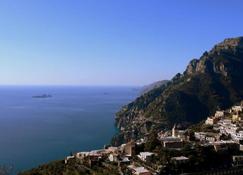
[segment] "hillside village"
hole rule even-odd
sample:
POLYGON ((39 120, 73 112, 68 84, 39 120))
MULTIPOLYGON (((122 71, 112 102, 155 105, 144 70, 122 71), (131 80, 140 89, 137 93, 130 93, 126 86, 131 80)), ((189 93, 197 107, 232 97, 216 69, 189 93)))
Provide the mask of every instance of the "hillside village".
POLYGON ((235 172, 242 171, 243 163, 243 102, 229 109, 216 111, 214 115, 209 117, 204 121, 197 125, 184 129, 178 129, 177 125, 174 126, 171 131, 160 131, 135 141, 133 140, 118 147, 109 146, 105 146, 104 149, 87 152, 79 152, 65 158, 64 162, 65 166, 74 160, 88 169, 101 166, 109 169, 113 169, 113 173, 123 175, 128 174, 141 175, 164 174, 179 174, 185 172, 191 173, 193 170, 192 166, 196 167, 203 165, 203 170, 215 170, 222 171, 222 168, 227 168, 226 172, 229 171, 235 172), (209 157, 213 157, 216 159, 220 157, 223 158, 217 160, 218 164, 206 166, 205 163, 212 161, 209 157), (199 153, 204 153, 204 156, 208 154, 204 161, 199 153), (199 165, 194 165, 195 162, 199 165))
POLYGON ((142 95, 130 103, 121 108, 121 109, 116 115, 116 124, 120 131, 114 137, 114 143, 120 144, 124 142, 128 141, 132 138, 138 138, 142 137, 148 133, 153 131, 158 128, 171 128, 176 123, 180 125, 190 123, 196 123, 203 120, 217 110, 226 109, 243 99, 243 81, 243 37, 238 37, 236 38, 229 38, 213 46, 210 50, 206 51, 198 58, 192 59, 182 73, 177 73, 169 82, 142 95))

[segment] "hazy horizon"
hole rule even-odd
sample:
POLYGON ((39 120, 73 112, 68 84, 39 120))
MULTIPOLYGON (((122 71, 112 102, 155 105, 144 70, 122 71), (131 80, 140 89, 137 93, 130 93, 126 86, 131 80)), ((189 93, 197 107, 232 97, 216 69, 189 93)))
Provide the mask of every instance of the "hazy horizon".
POLYGON ((71 84, 0 84, 0 87, 88 87, 86 88, 91 87, 92 89, 92 87, 96 88, 97 87, 104 88, 102 87, 106 88, 109 87, 128 88, 141 88, 147 85, 148 85, 150 84, 142 85, 87 85, 71 84))
POLYGON ((178 72, 182 73, 191 59, 199 57, 205 51, 210 49, 217 43, 226 38, 242 36, 243 26, 241 22, 243 15, 243 1, 239 0, 228 1, 224 0, 202 0, 196 1, 190 0, 178 1, 180 0, 164 1, 157 0, 149 1, 143 0, 139 1, 131 0, 116 1, 108 0, 101 1, 97 0, 85 1, 74 0, 70 1, 52 0, 35 1, 27 0, 19 1, 15 0, 11 1, 3 0, 0 5, 0 85, 14 85, 83 86, 143 86, 161 80, 170 79, 178 72))

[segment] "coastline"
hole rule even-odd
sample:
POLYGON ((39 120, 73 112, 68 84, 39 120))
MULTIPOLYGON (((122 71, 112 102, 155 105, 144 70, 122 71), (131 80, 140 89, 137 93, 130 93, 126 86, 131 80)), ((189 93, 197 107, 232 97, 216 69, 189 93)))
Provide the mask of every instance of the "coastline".
POLYGON ((69 154, 81 150, 90 150, 99 148, 110 142, 110 138, 118 131, 114 125, 114 114, 122 106, 134 98, 137 94, 131 88, 119 87, 101 87, 103 88, 95 87, 90 88, 82 87, 61 87, 57 88, 48 86, 43 89, 43 87, 27 88, 22 87, 20 88, 15 86, 10 88, 0 87, 0 93, 2 97, 0 110, 6 115, 0 116, 2 122, 0 124, 2 130, 6 131, 12 129, 10 133, 1 132, 2 138, 6 138, 1 142, 10 144, 0 144, 1 149, 6 151, 0 154, 2 158, 1 165, 10 165, 14 164, 14 169, 18 171, 23 170, 27 170, 48 162, 52 160, 62 159, 69 154), (43 99, 35 99, 31 98, 34 94, 48 93, 53 95, 53 98, 43 99), (11 134, 15 133, 7 138, 5 134, 11 134), (106 96, 104 92, 110 92, 106 96), (103 138, 100 140, 101 134, 103 138), (29 145, 30 141, 33 144, 29 145), (89 126, 88 128, 84 126, 89 126))

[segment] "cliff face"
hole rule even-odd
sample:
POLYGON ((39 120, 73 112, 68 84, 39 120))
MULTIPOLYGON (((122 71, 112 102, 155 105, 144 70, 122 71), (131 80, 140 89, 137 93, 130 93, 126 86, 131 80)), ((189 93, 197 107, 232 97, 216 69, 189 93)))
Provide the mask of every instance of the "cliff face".
POLYGON ((145 135, 155 129, 171 127, 175 123, 185 124, 198 122, 214 112, 218 109, 224 109, 242 100, 243 96, 243 37, 239 37, 237 38, 225 39, 224 41, 214 46, 212 50, 206 52, 198 59, 193 59, 189 64, 183 74, 177 74, 171 81, 164 85, 152 90, 136 99, 135 101, 125 106, 117 113, 116 122, 120 132, 113 140, 113 143, 118 144, 119 142, 126 141, 132 138, 137 138, 145 135))

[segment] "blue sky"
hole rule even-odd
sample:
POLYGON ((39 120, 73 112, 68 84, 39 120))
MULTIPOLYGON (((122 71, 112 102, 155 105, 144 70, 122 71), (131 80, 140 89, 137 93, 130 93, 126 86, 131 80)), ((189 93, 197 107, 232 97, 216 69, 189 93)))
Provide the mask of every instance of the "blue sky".
POLYGON ((159 80, 172 78, 178 72, 183 72, 190 59, 199 57, 204 51, 209 49, 215 44, 225 38, 243 36, 243 1, 239 0, 146 0, 20 0, 0 0, 0 84, 5 85, 122 85, 143 85, 159 80))

